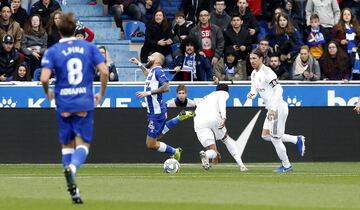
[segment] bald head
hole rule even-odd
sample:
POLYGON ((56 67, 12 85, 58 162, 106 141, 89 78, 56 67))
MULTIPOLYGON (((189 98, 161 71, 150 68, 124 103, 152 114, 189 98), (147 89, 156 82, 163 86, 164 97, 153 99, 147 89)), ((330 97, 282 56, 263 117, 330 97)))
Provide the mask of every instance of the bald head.
POLYGON ((165 60, 165 59, 164 55, 158 52, 154 52, 156 53, 152 53, 148 58, 148 63, 151 66, 162 66, 164 64, 165 60))

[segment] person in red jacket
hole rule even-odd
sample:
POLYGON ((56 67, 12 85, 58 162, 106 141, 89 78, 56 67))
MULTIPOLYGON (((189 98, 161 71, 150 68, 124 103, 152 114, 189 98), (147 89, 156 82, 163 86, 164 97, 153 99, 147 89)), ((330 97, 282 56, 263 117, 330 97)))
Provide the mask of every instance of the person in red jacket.
POLYGON ((76 37, 78 39, 84 39, 89 42, 92 42, 94 39, 95 35, 93 31, 87 27, 86 27, 78 20, 76 24, 75 38, 76 37))

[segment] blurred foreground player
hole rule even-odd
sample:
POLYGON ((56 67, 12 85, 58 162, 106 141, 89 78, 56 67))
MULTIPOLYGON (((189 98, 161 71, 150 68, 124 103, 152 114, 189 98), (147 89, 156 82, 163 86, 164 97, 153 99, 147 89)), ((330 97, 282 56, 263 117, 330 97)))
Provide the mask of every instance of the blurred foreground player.
POLYGON ((42 71, 40 77, 45 93, 50 101, 55 98, 56 106, 56 115, 59 128, 59 135, 62 152, 62 161, 64 168, 64 172, 67 183, 68 190, 74 204, 82 204, 83 202, 75 180, 77 169, 84 164, 88 154, 93 135, 93 123, 94 107, 98 105, 105 93, 108 75, 108 70, 104 62, 105 59, 96 46, 84 40, 77 40, 74 36, 76 24, 72 13, 62 15, 58 28, 62 38, 59 42, 48 49, 42 60, 42 71), (99 71, 101 84, 100 91, 94 97, 93 90, 94 70, 95 66, 99 71), (48 87, 52 69, 56 75, 56 79, 54 92, 50 91, 48 87))

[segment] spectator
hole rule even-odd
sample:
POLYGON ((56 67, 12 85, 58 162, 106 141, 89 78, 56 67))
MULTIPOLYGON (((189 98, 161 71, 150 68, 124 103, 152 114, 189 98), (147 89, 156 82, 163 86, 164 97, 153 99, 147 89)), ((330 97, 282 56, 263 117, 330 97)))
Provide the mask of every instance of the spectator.
POLYGON ((233 13, 238 12, 241 16, 242 22, 243 20, 242 27, 243 27, 248 30, 252 38, 252 43, 257 43, 257 38, 256 36, 259 31, 259 24, 257 20, 253 14, 248 7, 248 4, 246 0, 238 0, 236 9, 233 13))
POLYGON ((60 35, 58 28, 58 26, 60 22, 60 20, 62 13, 61 11, 55 11, 50 17, 50 18, 48 22, 47 28, 48 40, 48 45, 47 43, 48 48, 57 43, 60 39, 61 38, 60 35))
POLYGON ((283 3, 282 8, 283 6, 285 13, 291 18, 294 28, 295 26, 298 30, 303 29, 303 25, 304 25, 302 22, 303 18, 299 15, 301 14, 298 7, 297 8, 297 4, 295 4, 294 0, 284 0, 283 3))
POLYGON ((311 81, 315 81, 320 79, 320 67, 318 61, 311 55, 309 51, 309 47, 305 45, 306 46, 302 46, 302 47, 298 56, 297 56, 295 61, 293 65, 294 73, 293 78, 294 80, 311 81))
POLYGON ((221 28, 222 32, 223 31, 229 26, 231 19, 231 17, 226 13, 225 9, 226 7, 225 0, 216 0, 214 5, 215 11, 214 9, 211 13, 210 19, 212 24, 214 24, 221 28))
POLYGON ((207 81, 207 75, 211 74, 211 66, 204 56, 197 53, 198 51, 198 47, 195 41, 188 37, 182 42, 181 47, 182 54, 176 57, 174 61, 174 69, 177 74, 173 77, 173 81, 192 81, 190 80, 199 81, 207 81))
POLYGON ((20 25, 15 21, 11 19, 11 10, 9 5, 2 5, 1 8, 0 30, 0 35, 1 39, 7 34, 11 35, 13 37, 14 41, 14 46, 16 50, 20 50, 22 31, 20 25))
POLYGON ((214 79, 216 82, 221 81, 232 81, 245 80, 247 79, 246 64, 246 60, 237 60, 236 55, 237 54, 233 47, 230 47, 226 49, 224 59, 220 59, 216 64, 214 68, 214 72, 216 79, 214 79))
POLYGON ((336 41, 330 41, 330 42, 324 53, 320 59, 319 62, 320 63, 321 75, 324 80, 348 80, 349 78, 350 70, 350 66, 349 59, 346 53, 341 49, 336 41))
POLYGON ((61 11, 61 8, 59 3, 55 0, 39 0, 39 1, 32 5, 31 11, 31 15, 37 14, 41 16, 43 26, 45 27, 46 26, 51 15, 56 11, 61 11))
POLYGON ((11 14, 12 19, 19 23, 21 27, 22 28, 23 28, 26 21, 27 21, 28 17, 27 13, 25 9, 21 7, 21 0, 11 0, 11 10, 12 16, 11 14))
POLYGON ((332 38, 339 43, 342 49, 349 54, 351 54, 354 47, 355 49, 357 45, 360 41, 360 27, 358 22, 355 17, 354 17, 350 8, 344 8, 341 13, 340 19, 338 23, 333 27, 332 32, 332 38))
MULTIPOLYGON (((199 24, 192 29, 189 36, 193 38, 198 46, 200 46, 199 53, 207 58, 213 67, 217 63, 219 59, 223 57, 224 45, 224 39, 223 34, 220 28, 215 25, 210 23, 210 18, 208 10, 202 10, 199 15, 199 24)), ((212 80, 212 72, 207 73, 207 80, 212 80)))
POLYGON ((281 65, 281 63, 279 55, 275 53, 270 56, 270 65, 269 67, 274 71, 277 76, 279 80, 288 80, 290 79, 288 71, 281 65))
POLYGON ((308 0, 306 6, 306 15, 307 25, 310 25, 310 16, 313 14, 318 14, 320 20, 320 24, 324 27, 330 30, 337 23, 340 18, 340 11, 339 6, 337 2, 337 0, 320 0, 322 1, 316 0, 308 0))
POLYGON ((243 23, 241 17, 238 13, 234 13, 231 18, 231 27, 230 27, 225 31, 224 32, 225 48, 231 47, 235 50, 236 54, 236 59, 242 62, 239 63, 245 63, 251 49, 251 37, 247 29, 243 27, 242 23, 243 23))
POLYGON ((112 12, 117 27, 120 28, 120 37, 124 36, 123 35, 124 30, 123 25, 122 15, 125 14, 136 20, 142 20, 142 15, 140 9, 140 8, 135 2, 135 0, 109 0, 108 7, 111 12, 112 12))
POLYGON ((319 59, 322 55, 326 47, 326 45, 331 39, 331 35, 329 31, 321 25, 320 26, 319 17, 317 14, 313 14, 310 18, 310 26, 308 26, 304 33, 305 35, 305 42, 310 48, 310 52, 313 57, 317 59, 319 59))
POLYGON ((178 97, 168 100, 166 103, 168 108, 169 107, 195 107, 196 105, 194 101, 188 98, 187 97, 187 88, 185 85, 181 84, 179 86, 178 84, 176 91, 176 96, 178 97))
POLYGON ((292 76, 292 64, 300 49, 303 44, 298 31, 294 28, 289 20, 289 16, 282 12, 278 17, 276 26, 272 29, 269 35, 270 44, 274 49, 274 51, 280 54, 280 60, 291 76, 292 76))
POLYGON ((270 57, 273 53, 273 49, 270 47, 269 40, 266 38, 264 38, 260 40, 258 45, 257 48, 260 52, 262 52, 264 56, 263 60, 263 64, 265 64, 267 66, 271 65, 270 64, 270 57))
POLYGON ((159 52, 165 56, 165 65, 170 68, 173 61, 171 45, 173 44, 171 32, 171 26, 166 18, 165 13, 161 10, 159 10, 154 13, 152 20, 146 25, 145 38, 144 44, 140 51, 141 62, 146 63, 149 55, 154 52, 159 52))
POLYGON ((351 8, 354 15, 359 22, 360 20, 360 1, 358 0, 342 0, 340 4, 340 8, 351 8))
POLYGON ((360 43, 359 45, 358 43, 357 48, 353 48, 353 50, 351 56, 351 67, 352 65, 351 75, 350 79, 353 80, 360 80, 360 43))
POLYGON ((147 23, 149 19, 151 19, 153 15, 155 12, 156 11, 160 9, 160 0, 137 0, 137 4, 140 9, 142 16, 142 22, 147 23))
POLYGON ((83 39, 89 42, 92 42, 95 36, 93 31, 87 27, 86 27, 79 21, 77 21, 76 26, 75 37, 78 39, 83 39))
MULTIPOLYGON (((108 68, 109 72, 109 81, 119 81, 119 80, 117 72, 115 65, 112 60, 108 51, 105 46, 99 46, 98 48, 99 50, 105 58, 105 63, 108 68)), ((97 71, 94 78, 94 81, 100 81, 100 73, 97 71)))
POLYGON ((30 74, 30 71, 27 65, 23 63, 19 65, 17 69, 13 74, 12 79, 12 81, 22 81, 20 82, 32 81, 30 74))
POLYGON ((39 67, 40 65, 41 59, 44 53, 47 48, 47 41, 48 37, 46 32, 42 24, 40 15, 36 15, 31 15, 24 28, 24 31, 21 42, 21 50, 25 55, 27 61, 28 59, 31 76, 33 76, 35 69, 39 67))
POLYGON ((181 43, 188 36, 190 31, 193 26, 193 24, 191 21, 187 21, 186 22, 184 13, 181 11, 177 11, 175 14, 175 24, 172 31, 173 37, 174 42, 179 42, 181 43))
POLYGON ((286 11, 283 8, 279 7, 275 9, 272 17, 271 23, 269 25, 268 29, 270 30, 274 28, 275 28, 275 27, 277 24, 277 20, 280 14, 285 13, 286 15, 286 11))
POLYGON ((261 1, 263 0, 247 0, 248 6, 253 15, 256 16, 256 17, 261 15, 262 11, 261 5, 262 3, 261 1))
POLYGON ((198 18, 201 11, 206 10, 206 11, 210 11, 211 9, 211 2, 208 0, 182 0, 182 2, 180 6, 180 10, 181 10, 184 12, 186 20, 191 21, 195 24, 197 24, 199 20, 198 18))
POLYGON ((15 49, 14 46, 14 41, 15 41, 12 35, 6 35, 2 37, 2 45, 0 49, 0 81, 7 81, 11 80, 11 77, 18 67, 20 62, 19 61, 19 55, 15 49))

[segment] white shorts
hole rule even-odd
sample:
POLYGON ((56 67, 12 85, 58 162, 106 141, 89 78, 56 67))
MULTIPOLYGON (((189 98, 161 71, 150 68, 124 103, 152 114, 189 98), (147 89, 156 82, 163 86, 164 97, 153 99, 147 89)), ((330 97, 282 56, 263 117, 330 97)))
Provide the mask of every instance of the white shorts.
POLYGON ((195 116, 194 119, 194 129, 197 135, 198 139, 204 148, 205 147, 214 144, 216 140, 220 140, 224 138, 228 130, 224 127, 221 129, 218 128, 219 123, 220 119, 217 119, 209 120, 210 117, 206 117, 206 121, 203 117, 195 116))
POLYGON ((279 106, 277 111, 276 112, 275 116, 278 115, 275 118, 275 120, 269 121, 266 116, 263 127, 263 129, 266 129, 270 131, 270 134, 271 136, 280 138, 285 132, 285 127, 288 114, 288 104, 284 101, 282 101, 279 106))

